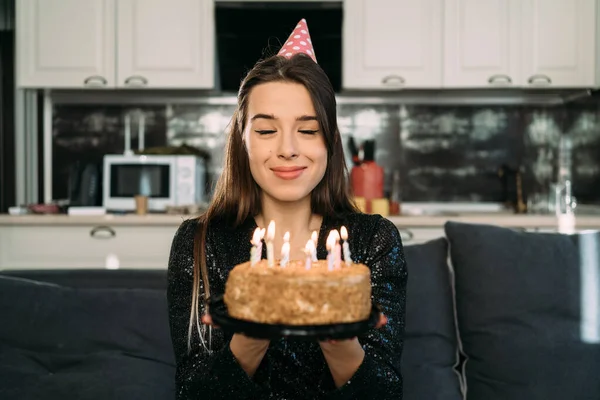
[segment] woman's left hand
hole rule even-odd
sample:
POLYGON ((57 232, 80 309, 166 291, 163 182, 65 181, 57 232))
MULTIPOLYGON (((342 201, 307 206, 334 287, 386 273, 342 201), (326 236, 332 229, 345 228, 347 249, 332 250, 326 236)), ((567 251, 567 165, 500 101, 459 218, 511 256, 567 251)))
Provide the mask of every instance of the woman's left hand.
MULTIPOLYGON (((356 371, 364 359, 364 351, 357 338, 353 338, 344 340, 331 340, 318 342, 324 355, 337 387, 340 387, 348 381, 356 371)), ((380 328, 387 324, 387 319, 384 314, 380 314, 380 318, 375 328, 380 328)))
MULTIPOLYGON (((345 340, 331 340, 320 342, 322 349, 324 344, 326 346, 340 344, 347 344, 347 342, 351 342, 357 340, 356 337, 353 338, 345 340)), ((382 313, 381 312, 379 320, 376 325, 374 329, 378 329, 386 325, 388 321, 386 316, 382 313)))

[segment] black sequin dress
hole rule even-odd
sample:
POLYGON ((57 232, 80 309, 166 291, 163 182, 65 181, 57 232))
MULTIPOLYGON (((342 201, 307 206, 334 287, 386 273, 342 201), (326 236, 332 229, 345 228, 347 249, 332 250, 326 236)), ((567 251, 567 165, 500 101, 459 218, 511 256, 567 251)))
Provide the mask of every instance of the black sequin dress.
MULTIPOLYGON (((168 296, 171 332, 177 364, 176 375, 177 399, 224 399, 229 400, 246 399, 307 400, 318 399, 401 400, 403 384, 400 369, 400 360, 403 347, 407 273, 402 244, 398 230, 390 221, 377 215, 352 214, 342 217, 323 217, 316 254, 319 259, 326 259, 325 239, 330 230, 346 226, 349 233, 349 243, 353 260, 369 266, 372 273, 373 301, 380 305, 389 322, 384 328, 373 330, 358 338, 365 351, 364 361, 351 379, 340 388, 336 387, 318 343, 280 339, 272 342, 254 376, 250 378, 237 362, 228 345, 231 337, 218 329, 206 330, 203 343, 196 327, 192 331, 191 350, 188 354, 188 334, 193 276, 193 242, 198 223, 195 219, 184 221, 173 240, 168 269, 168 296)), ((228 272, 233 266, 249 260, 251 244, 250 240, 256 224, 252 217, 235 229, 220 221, 212 221, 207 234, 207 263, 212 296, 223 293, 228 272)), ((205 311, 201 304, 200 315, 205 311)))

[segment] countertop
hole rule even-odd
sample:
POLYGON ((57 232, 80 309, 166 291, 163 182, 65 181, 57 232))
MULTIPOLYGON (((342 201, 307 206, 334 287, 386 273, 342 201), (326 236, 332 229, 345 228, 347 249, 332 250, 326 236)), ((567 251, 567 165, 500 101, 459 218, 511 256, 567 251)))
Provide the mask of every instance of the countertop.
MULTIPOLYGON (((553 228, 557 226, 557 218, 553 215, 531 214, 515 214, 508 212, 483 212, 471 213, 465 212, 463 213, 436 213, 420 215, 413 215, 391 216, 387 218, 400 228, 441 228, 448 221, 494 225, 507 227, 538 228, 553 228)), ((96 226, 100 225, 119 226, 157 226, 176 227, 185 220, 194 217, 190 215, 170 215, 164 214, 132 215, 73 216, 63 215, 24 215, 16 216, 4 214, 0 214, 0 227, 20 225, 38 226, 42 225, 65 226, 96 226)), ((581 214, 576 216, 576 229, 600 229, 600 214, 581 214)))

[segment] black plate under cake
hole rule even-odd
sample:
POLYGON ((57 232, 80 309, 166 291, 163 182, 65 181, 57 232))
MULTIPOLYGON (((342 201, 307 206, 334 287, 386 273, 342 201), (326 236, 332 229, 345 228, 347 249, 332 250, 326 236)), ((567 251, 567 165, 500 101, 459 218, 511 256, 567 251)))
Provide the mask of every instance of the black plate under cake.
POLYGON ((381 312, 378 306, 373 305, 368 319, 356 322, 321 325, 294 325, 272 324, 260 323, 234 318, 229 315, 222 294, 209 300, 209 311, 212 319, 215 325, 227 332, 240 333, 252 338, 276 340, 282 337, 297 339, 316 340, 338 340, 349 339, 361 335, 376 326, 380 316, 381 312))

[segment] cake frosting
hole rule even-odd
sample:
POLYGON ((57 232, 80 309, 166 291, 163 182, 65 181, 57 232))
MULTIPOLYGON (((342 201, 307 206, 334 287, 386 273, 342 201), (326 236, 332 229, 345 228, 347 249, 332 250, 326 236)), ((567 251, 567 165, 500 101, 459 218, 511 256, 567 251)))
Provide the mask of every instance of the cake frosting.
POLYGON ((370 269, 365 265, 356 263, 346 264, 342 262, 340 267, 330 270, 326 260, 313 261, 307 270, 305 261, 292 260, 284 267, 280 267, 278 262, 270 267, 267 260, 262 259, 253 266, 250 261, 235 266, 231 271, 226 282, 224 299, 229 315, 235 318, 260 323, 294 325, 314 325, 357 322, 368 319, 371 309, 371 292, 370 269))

